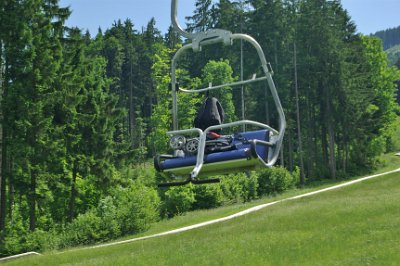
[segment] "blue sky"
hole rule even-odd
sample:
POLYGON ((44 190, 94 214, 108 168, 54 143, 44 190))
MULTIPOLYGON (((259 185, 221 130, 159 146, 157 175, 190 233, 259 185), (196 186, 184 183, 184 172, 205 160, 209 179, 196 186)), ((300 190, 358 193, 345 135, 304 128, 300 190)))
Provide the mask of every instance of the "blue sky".
MULTIPOLYGON (((158 29, 165 33, 170 23, 170 0, 60 0, 60 6, 70 6, 73 12, 66 24, 70 26, 76 26, 82 29, 88 29, 92 35, 97 33, 97 29, 100 27, 104 30, 111 27, 114 21, 121 19, 122 21, 129 17, 133 22, 136 29, 140 30, 142 26, 146 26, 147 23, 153 16, 156 20, 158 29)), ((358 31, 364 34, 374 33, 379 30, 400 26, 400 18, 399 14, 400 6, 400 0, 342 0, 342 4, 348 11, 353 20, 357 25, 358 31)), ((189 16, 193 12, 195 0, 179 0, 179 16, 184 26, 184 16, 189 16)))

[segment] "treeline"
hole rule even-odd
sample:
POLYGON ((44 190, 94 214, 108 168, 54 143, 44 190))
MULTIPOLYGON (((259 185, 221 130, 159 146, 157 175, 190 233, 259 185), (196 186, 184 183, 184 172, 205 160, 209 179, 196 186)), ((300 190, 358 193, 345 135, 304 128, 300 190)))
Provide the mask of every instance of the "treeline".
POLYGON ((400 44, 400 26, 398 26, 398 27, 386 29, 386 30, 379 31, 373 34, 373 35, 382 39, 383 43, 384 50, 386 50, 392 47, 400 44))
MULTIPOLYGON (((145 228, 144 224, 157 216, 154 175, 145 175, 146 179, 133 170, 157 153, 167 151, 168 140, 164 132, 171 130, 170 65, 170 59, 183 41, 170 29, 163 37, 152 18, 144 30, 137 31, 132 20, 117 21, 108 29, 92 36, 77 29, 64 27, 71 10, 59 6, 58 0, 37 0, 33 1, 0 1, 1 174, 0 183, 0 227, 2 239, 24 241, 21 236, 29 232, 70 229, 87 225, 91 219, 97 221, 92 236, 103 230, 101 225, 115 225, 103 239, 127 233, 134 233, 145 228), (141 192, 144 199, 134 197, 141 192)), ((214 4, 209 0, 197 0, 194 15, 187 18, 188 30, 197 31, 215 27, 249 34, 259 41, 274 69, 274 78, 289 122, 280 163, 293 173, 299 165, 303 183, 307 179, 344 177, 374 167, 376 156, 392 148, 391 141, 396 116, 395 83, 400 77, 398 68, 389 68, 381 42, 375 38, 357 35, 355 26, 339 1, 311 0, 267 0, 233 1, 221 0, 214 4)), ((232 81, 240 78, 241 46, 243 53, 243 78, 260 72, 257 54, 246 44, 234 43, 233 47, 204 47, 202 53, 189 53, 179 64, 178 78, 181 88, 195 88, 232 81)), ((244 88, 245 117, 275 125, 277 118, 269 95, 261 85, 244 88)), ((190 127, 204 95, 179 94, 179 123, 182 128, 190 127)), ((219 98, 226 112, 228 122, 242 117, 241 96, 234 87, 212 94, 219 98)), ((174 192, 159 192, 163 203, 174 192)), ((80 238, 75 234, 68 239, 80 238)))

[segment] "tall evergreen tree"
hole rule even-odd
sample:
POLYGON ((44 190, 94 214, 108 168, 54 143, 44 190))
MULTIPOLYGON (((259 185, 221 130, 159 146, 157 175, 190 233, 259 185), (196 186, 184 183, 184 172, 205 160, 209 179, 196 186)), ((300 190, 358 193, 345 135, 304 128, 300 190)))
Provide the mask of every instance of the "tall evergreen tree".
POLYGON ((215 21, 213 21, 212 11, 213 7, 212 0, 196 0, 195 6, 196 8, 193 13, 193 16, 189 16, 185 18, 188 20, 187 26, 187 30, 191 32, 201 32, 214 27, 215 21))
POLYGON ((167 33, 166 33, 164 38, 165 40, 166 45, 169 49, 173 49, 182 44, 182 42, 181 38, 179 34, 175 32, 174 28, 171 25, 168 29, 167 33))
POLYGON ((20 31, 14 31, 7 33, 17 35, 20 41, 19 45, 10 41, 6 48, 10 54, 9 78, 11 82, 6 96, 7 122, 10 128, 8 140, 14 144, 7 149, 7 154, 4 158, 11 160, 6 165, 12 165, 13 172, 8 175, 13 177, 13 182, 18 182, 25 185, 28 189, 23 189, 20 184, 17 188, 21 194, 27 197, 29 217, 29 229, 34 231, 36 227, 38 192, 38 188, 41 184, 41 176, 46 170, 49 151, 52 146, 49 136, 51 130, 52 110, 55 90, 54 86, 61 61, 61 40, 63 32, 63 23, 70 13, 68 9, 58 7, 57 1, 37 1, 16 3, 15 8, 18 12, 18 23, 12 27, 20 27, 20 31))

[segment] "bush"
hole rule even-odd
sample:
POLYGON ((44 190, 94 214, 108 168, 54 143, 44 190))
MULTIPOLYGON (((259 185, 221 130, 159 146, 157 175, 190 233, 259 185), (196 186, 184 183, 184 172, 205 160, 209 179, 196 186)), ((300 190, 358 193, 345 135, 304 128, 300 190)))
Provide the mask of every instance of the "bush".
POLYGON ((259 186, 257 192, 258 190, 259 195, 269 195, 274 194, 281 193, 293 187, 298 179, 295 177, 299 175, 298 168, 292 176, 289 171, 282 167, 275 167, 273 168, 268 168, 263 170, 258 173, 258 182, 259 186))
POLYGON ((257 198, 257 188, 258 186, 257 177, 252 174, 238 173, 240 174, 233 174, 226 176, 223 180, 221 184, 221 188, 224 194, 226 200, 230 202, 247 202, 257 198))
POLYGON ((151 223, 155 222, 159 216, 158 212, 159 200, 157 193, 154 189, 148 188, 140 184, 136 184, 129 188, 119 188, 114 191, 115 197, 109 196, 101 200, 96 208, 90 210, 85 213, 80 215, 71 223, 65 229, 63 235, 65 247, 74 245, 91 244, 97 242, 109 240, 120 236, 124 234, 137 233, 148 229, 151 223))
POLYGON ((12 219, 7 221, 6 230, 1 232, 2 233, 1 238, 4 238, 3 241, 0 241, 0 256, 6 256, 20 253, 27 252, 26 240, 28 232, 27 231, 27 225, 24 221, 22 217, 19 205, 16 204, 15 207, 13 217, 12 219))
POLYGON ((206 209, 218 207, 222 205, 223 204, 224 196, 221 187, 216 185, 205 185, 201 186, 195 186, 194 190, 195 194, 195 201, 193 204, 193 209, 206 209))
POLYGON ((195 201, 195 195, 192 184, 187 186, 172 187, 167 191, 165 192, 164 197, 164 209, 163 211, 165 216, 170 217, 182 214, 192 209, 193 204, 195 201))
POLYGON ((102 223, 101 227, 99 229, 101 230, 100 234, 104 236, 104 240, 108 240, 117 237, 121 235, 121 226, 118 222, 117 217, 117 208, 115 205, 115 199, 110 196, 105 197, 107 198, 101 199, 96 209, 97 217, 101 217, 102 223))
POLYGON ((85 213, 80 215, 72 222, 66 226, 65 231, 63 235, 63 243, 64 247, 79 245, 84 245, 91 244, 103 239, 104 236, 101 234, 102 220, 101 218, 97 216, 95 209, 91 209, 85 213))
POLYGON ((53 229, 48 231, 45 231, 38 229, 33 232, 29 233, 28 234, 26 238, 26 243, 27 251, 39 251, 37 252, 48 251, 53 250, 59 248, 63 240, 60 235, 57 231, 53 229))
POLYGON ((136 184, 136 185, 126 189, 120 189, 116 197, 116 215, 118 223, 121 229, 122 234, 141 232, 149 228, 151 224, 159 219, 159 210, 160 200, 157 193, 154 189, 146 187, 140 184, 136 184))

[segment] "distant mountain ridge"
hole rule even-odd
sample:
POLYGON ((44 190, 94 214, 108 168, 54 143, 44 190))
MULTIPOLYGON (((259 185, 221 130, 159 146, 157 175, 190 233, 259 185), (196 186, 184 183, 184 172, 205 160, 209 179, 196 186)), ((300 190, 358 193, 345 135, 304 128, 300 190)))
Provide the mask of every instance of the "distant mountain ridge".
POLYGON ((385 30, 379 31, 374 34, 370 34, 373 36, 375 36, 381 38, 383 42, 383 46, 385 50, 397 45, 400 45, 400 26, 399 26, 395 28, 390 28, 385 30))

